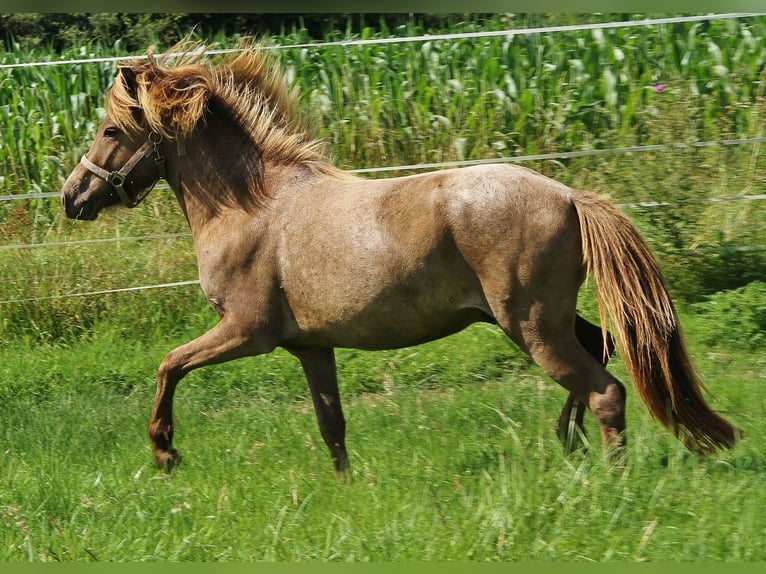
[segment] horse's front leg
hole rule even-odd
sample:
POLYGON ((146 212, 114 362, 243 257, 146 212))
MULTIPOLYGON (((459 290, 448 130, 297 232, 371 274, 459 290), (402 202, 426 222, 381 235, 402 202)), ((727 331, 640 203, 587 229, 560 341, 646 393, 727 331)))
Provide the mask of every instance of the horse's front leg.
POLYGON ((333 348, 327 349, 288 349, 291 353, 299 359, 306 375, 322 437, 330 451, 338 476, 342 478, 350 472, 350 468, 345 443, 345 420, 342 410, 337 380, 337 373, 333 348))
POLYGON ((172 447, 173 431, 173 397, 178 382, 191 371, 203 366, 225 362, 237 358, 268 351, 259 350, 253 339, 246 336, 229 321, 225 319, 203 335, 171 351, 163 360, 158 371, 156 396, 147 432, 152 442, 155 459, 158 466, 169 472, 179 460, 178 452, 172 447))

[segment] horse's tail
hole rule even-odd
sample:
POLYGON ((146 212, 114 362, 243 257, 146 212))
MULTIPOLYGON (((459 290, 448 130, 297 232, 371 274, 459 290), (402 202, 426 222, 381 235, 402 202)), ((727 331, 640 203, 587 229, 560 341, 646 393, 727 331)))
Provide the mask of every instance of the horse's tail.
POLYGON ((709 408, 702 395, 703 386, 687 352, 675 309, 655 258, 630 221, 614 206, 604 198, 595 194, 584 192, 572 196, 581 228, 583 261, 587 272, 595 277, 602 326, 606 325, 607 312, 618 335, 619 348, 639 394, 653 416, 674 432, 690 450, 706 454, 718 448, 731 447, 736 443, 741 432, 709 408))

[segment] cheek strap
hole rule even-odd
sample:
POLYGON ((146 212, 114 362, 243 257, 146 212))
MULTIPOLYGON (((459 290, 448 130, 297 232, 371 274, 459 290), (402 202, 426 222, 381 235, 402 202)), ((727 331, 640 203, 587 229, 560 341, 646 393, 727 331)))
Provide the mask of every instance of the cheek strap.
POLYGON ((119 170, 110 172, 91 162, 84 153, 79 162, 92 173, 110 183, 115 189, 122 203, 127 207, 135 207, 146 197, 158 180, 165 177, 165 158, 159 154, 158 145, 162 140, 162 135, 152 132, 147 140, 119 170), (155 162, 158 172, 158 177, 147 190, 133 198, 129 196, 124 187, 127 177, 140 161, 153 155, 156 155, 155 162))

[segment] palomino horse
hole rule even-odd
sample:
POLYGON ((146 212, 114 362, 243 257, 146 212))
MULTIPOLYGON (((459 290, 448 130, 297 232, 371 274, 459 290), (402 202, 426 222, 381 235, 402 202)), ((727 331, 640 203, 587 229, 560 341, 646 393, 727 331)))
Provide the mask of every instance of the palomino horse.
POLYGON ((221 319, 209 332, 169 353, 159 367, 156 397, 148 429, 158 466, 171 469, 179 457, 173 446, 173 396, 178 382, 193 369, 283 347, 300 360, 310 388, 321 432, 339 474, 349 469, 334 357, 335 346, 374 350, 411 346, 452 334, 477 321, 494 323, 570 394, 559 421, 560 433, 569 441, 587 406, 599 423, 604 449, 624 445, 625 387, 603 367, 613 348, 608 332, 582 319, 576 312, 577 293, 588 272, 594 275, 599 295, 602 325, 610 315, 630 375, 650 412, 691 449, 702 453, 736 444, 739 432, 708 407, 682 339, 677 315, 654 258, 627 218, 600 196, 570 188, 526 168, 508 165, 484 165, 388 179, 367 180, 342 171, 330 164, 297 112, 297 97, 259 46, 217 59, 206 58, 197 45, 178 45, 175 53, 124 64, 108 96, 108 113, 91 148, 63 185, 63 206, 70 219, 94 220, 101 209, 120 202, 133 208, 161 177, 168 181, 189 223, 196 248, 201 287, 221 319))

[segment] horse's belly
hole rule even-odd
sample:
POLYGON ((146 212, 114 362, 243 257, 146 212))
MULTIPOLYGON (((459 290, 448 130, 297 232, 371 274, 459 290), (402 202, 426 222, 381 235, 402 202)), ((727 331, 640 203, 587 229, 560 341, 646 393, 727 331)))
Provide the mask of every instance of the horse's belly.
POLYGON ((298 335, 305 344, 375 349, 409 346, 457 332, 473 322, 490 319, 490 313, 476 272, 469 266, 452 239, 443 207, 438 207, 430 188, 423 191, 411 190, 406 194, 348 194, 318 213, 303 214, 305 225, 299 228, 292 220, 287 220, 281 250, 281 285, 298 327, 298 335))
POLYGON ((347 284, 345 291, 320 294, 306 300, 293 310, 304 342, 309 344, 377 350, 410 346, 443 337, 461 330, 474 322, 493 320, 476 278, 444 276, 440 278, 416 277, 404 282, 374 290, 358 290, 347 284))
POLYGON ((331 346, 369 350, 393 349, 417 345, 453 334, 476 322, 483 321, 490 321, 491 317, 479 309, 460 309, 436 316, 420 316, 407 321, 402 316, 392 317, 390 321, 377 321, 372 329, 362 323, 358 323, 345 329, 333 329, 328 332, 327 341, 331 346))

